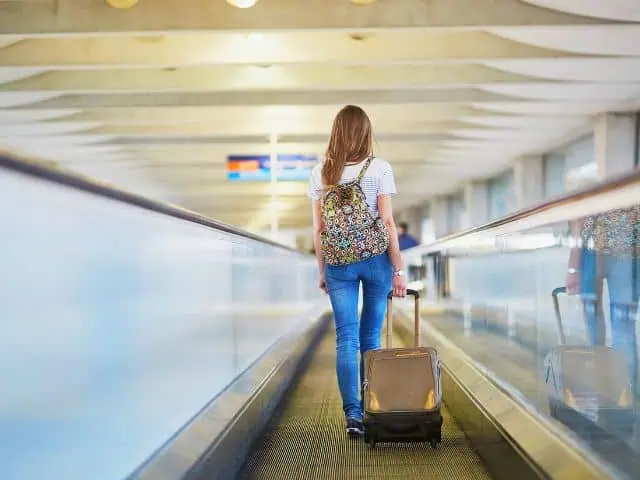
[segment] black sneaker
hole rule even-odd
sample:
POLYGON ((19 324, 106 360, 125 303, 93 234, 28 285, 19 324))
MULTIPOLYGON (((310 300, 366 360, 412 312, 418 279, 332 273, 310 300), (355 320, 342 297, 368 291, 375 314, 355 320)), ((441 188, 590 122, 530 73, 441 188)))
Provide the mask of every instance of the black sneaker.
POLYGON ((353 437, 360 436, 364 435, 364 430, 362 421, 358 419, 351 418, 347 418, 346 423, 346 430, 348 435, 353 437))

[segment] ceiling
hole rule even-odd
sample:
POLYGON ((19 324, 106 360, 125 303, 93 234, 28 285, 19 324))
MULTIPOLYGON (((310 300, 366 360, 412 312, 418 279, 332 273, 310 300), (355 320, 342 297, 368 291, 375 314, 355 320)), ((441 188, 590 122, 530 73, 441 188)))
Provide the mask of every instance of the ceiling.
POLYGON ((225 163, 229 154, 269 154, 269 135, 278 136, 278 152, 322 155, 333 116, 346 103, 360 104, 370 113, 377 137, 377 153, 392 162, 400 194, 396 208, 414 205, 436 194, 447 193, 466 180, 484 178, 501 171, 519 156, 540 153, 588 130, 592 116, 605 111, 637 108, 640 97, 640 2, 629 0, 381 0, 362 7, 345 0, 259 0, 253 8, 238 9, 221 0, 141 0, 131 9, 113 9, 102 0, 0 0, 0 146, 34 157, 52 160, 62 166, 165 200, 169 200, 231 224, 258 230, 268 227, 275 215, 281 228, 307 227, 310 221, 305 182, 228 182, 225 163))

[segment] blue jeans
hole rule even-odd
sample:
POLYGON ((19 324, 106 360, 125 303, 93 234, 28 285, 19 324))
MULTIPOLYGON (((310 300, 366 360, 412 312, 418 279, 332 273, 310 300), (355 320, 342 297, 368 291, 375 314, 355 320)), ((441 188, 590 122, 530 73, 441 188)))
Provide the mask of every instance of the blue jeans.
POLYGON ((364 375, 364 354, 367 350, 380 348, 381 342, 380 337, 386 311, 387 296, 391 289, 393 270, 388 254, 384 253, 360 262, 343 266, 326 265, 325 278, 334 314, 337 341, 336 352, 336 369, 340 393, 342 398, 345 415, 352 418, 362 418, 362 407, 361 398, 364 375), (358 306, 360 283, 363 287, 363 305, 360 320, 358 316, 358 306), (358 367, 358 353, 360 353, 360 363, 358 367))
MULTIPOLYGON (((632 382, 635 386, 637 363, 635 323, 640 291, 640 259, 624 258, 607 255, 599 255, 593 250, 583 249, 581 253, 580 278, 580 293, 586 297, 595 297, 599 290, 599 278, 606 278, 609 292, 610 306, 610 318, 612 347, 625 355, 632 382)), ((604 321, 598 307, 592 302, 586 301, 585 306, 588 340, 593 345, 604 345, 605 341, 604 321)))

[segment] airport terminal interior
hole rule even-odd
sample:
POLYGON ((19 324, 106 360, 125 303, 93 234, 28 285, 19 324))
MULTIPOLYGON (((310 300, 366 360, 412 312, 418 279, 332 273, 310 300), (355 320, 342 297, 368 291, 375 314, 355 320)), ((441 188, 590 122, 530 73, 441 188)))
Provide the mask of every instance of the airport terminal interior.
POLYGON ((467 479, 640 479, 640 373, 638 367, 640 269, 640 1, 629 0, 0 0, 0 480, 467 479), (418 327, 421 345, 438 351, 441 382, 431 394, 443 400, 441 442, 386 441, 370 432, 356 439, 348 437, 336 375, 336 330, 329 297, 320 289, 308 186, 312 169, 324 161, 333 119, 344 105, 358 105, 371 117, 375 155, 391 164, 397 191, 392 200, 395 220, 416 242, 401 252, 409 288, 419 296, 392 300, 390 336, 394 347, 411 347, 418 327))

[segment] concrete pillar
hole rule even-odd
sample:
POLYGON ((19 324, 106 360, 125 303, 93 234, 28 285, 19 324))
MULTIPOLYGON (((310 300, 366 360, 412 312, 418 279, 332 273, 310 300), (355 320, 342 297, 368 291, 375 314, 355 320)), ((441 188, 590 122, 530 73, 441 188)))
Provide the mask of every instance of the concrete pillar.
POLYGON ((446 236, 449 232, 448 203, 446 197, 435 197, 430 204, 430 212, 433 222, 434 233, 436 238, 440 238, 446 236))
POLYGON ((465 213, 462 222, 462 229, 470 228, 481 225, 487 221, 488 217, 488 192, 487 183, 482 181, 473 181, 465 184, 463 191, 465 206, 465 213))
POLYGON ((409 225, 409 230, 412 235, 419 241, 421 241, 421 227, 425 212, 425 208, 422 206, 415 206, 409 210, 408 215, 407 221, 409 225))
POLYGON ((544 161, 541 155, 527 156, 518 158, 514 166, 515 209, 518 210, 535 205, 543 201, 544 197, 544 161))
POLYGON ((428 209, 421 205, 407 208, 400 211, 395 215, 397 223, 404 222, 408 224, 409 233, 419 241, 421 241, 421 227, 423 219, 428 213, 428 209))
POLYGON ((629 172, 635 168, 635 156, 636 124, 635 115, 626 113, 606 113, 601 115, 596 119, 594 131, 594 148, 599 180, 603 180, 629 172))

